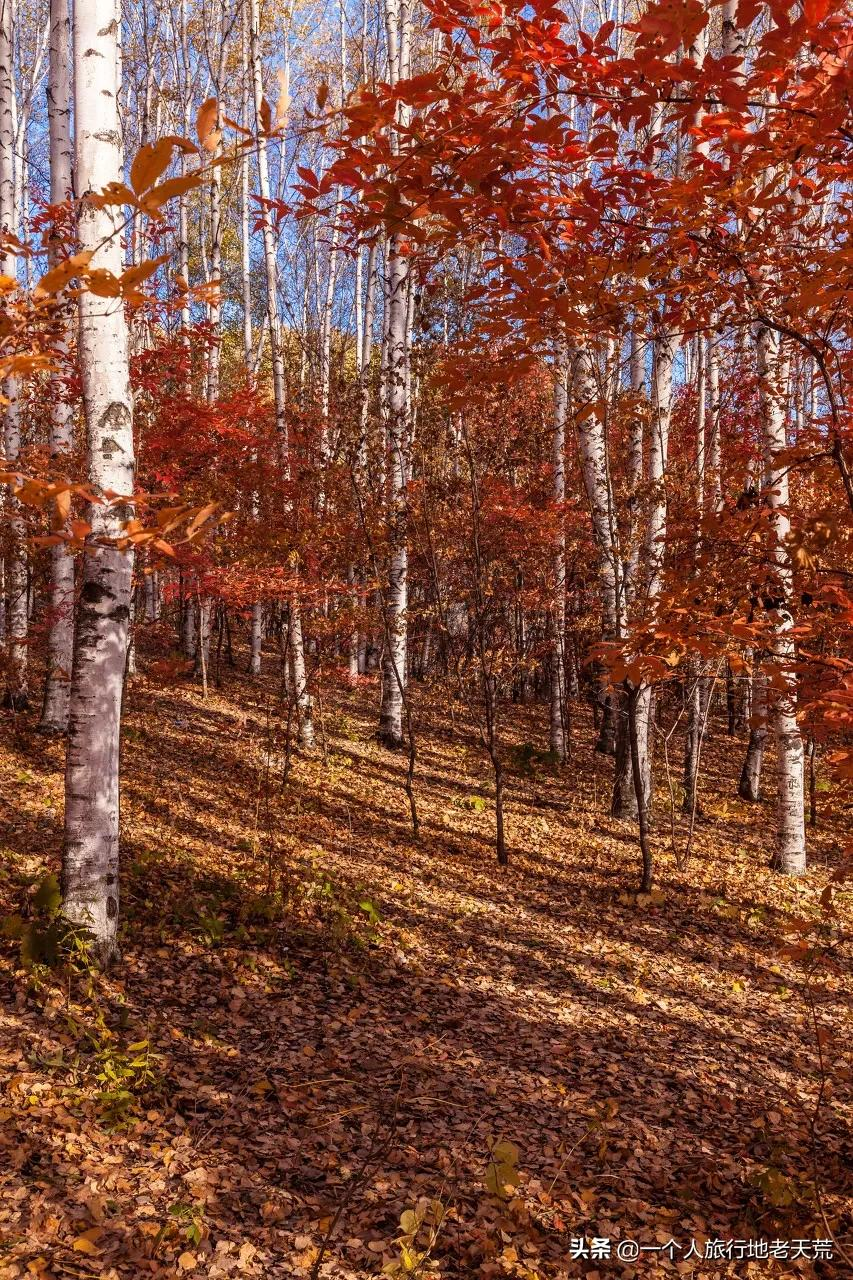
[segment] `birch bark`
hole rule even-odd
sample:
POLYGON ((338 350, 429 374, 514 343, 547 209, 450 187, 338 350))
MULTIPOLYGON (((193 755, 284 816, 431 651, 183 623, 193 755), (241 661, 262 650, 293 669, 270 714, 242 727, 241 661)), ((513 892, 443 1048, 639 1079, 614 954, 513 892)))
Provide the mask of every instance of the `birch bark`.
POLYGON ((568 713, 565 662, 566 624, 566 541, 564 511, 565 493, 565 440, 568 409, 568 361, 565 345, 561 343, 557 354, 555 374, 552 441, 553 497, 557 514, 558 525, 553 558, 554 594, 550 618, 551 634, 550 701, 549 749, 561 763, 566 760, 568 748, 567 719, 568 713))
MULTIPOLYGON (((18 235, 15 150, 16 114, 14 55, 14 0, 0 0, 0 241, 0 266, 4 274, 14 278, 18 276, 17 257, 11 244, 18 235)), ((5 632, 8 643, 8 665, 5 704, 15 710, 24 710, 29 702, 27 685, 28 633, 26 531, 17 499, 9 494, 7 501, 9 512, 8 528, 9 544, 6 560, 6 592, 9 598, 5 632)), ((7 467, 15 468, 21 445, 21 422, 20 383, 17 377, 5 379, 2 390, 6 400, 3 418, 3 452, 7 467)))
MULTIPOLYGON (((289 478, 290 470, 284 355, 278 293, 277 265, 273 229, 268 216, 263 216, 262 234, 267 294, 267 306, 277 438, 281 467, 285 476, 289 478)), ((306 749, 310 749, 314 742, 311 701, 307 681, 300 604, 295 592, 289 604, 290 621, 289 638, 299 730, 299 742, 306 749)), ((256 129, 258 134, 257 157, 259 187, 262 202, 270 199, 270 186, 267 141, 260 128, 261 110, 263 99, 263 74, 261 58, 258 0, 250 0, 250 56, 252 68, 256 129)))
MULTIPOLYGON (((248 150, 243 150, 240 162, 241 210, 241 274, 242 282, 244 362, 247 380, 251 388, 254 383, 254 341, 252 317, 250 156, 248 150)), ((246 129, 250 129, 250 101, 253 81, 250 68, 251 27, 249 9, 244 0, 241 17, 242 123, 246 129)), ((251 612, 249 673, 254 676, 260 675, 263 633, 263 607, 260 601, 254 601, 251 612)), ((259 499, 257 490, 253 490, 251 497, 252 520, 257 523, 259 516, 259 499)), ((257 463, 257 451, 254 456, 257 463)))
MULTIPOLYGON (((50 622, 46 679, 43 706, 39 729, 45 733, 65 734, 68 726, 70 681, 73 657, 75 562, 60 543, 51 550, 50 583, 50 622)), ((47 97, 50 160, 50 199, 53 206, 64 206, 72 195, 72 170, 70 24, 68 0, 50 0, 49 59, 47 97)), ((73 411, 61 377, 53 375, 51 391, 50 451, 53 465, 60 465, 73 448, 73 411)), ((67 360, 69 345, 69 303, 57 298, 58 336, 56 344, 56 359, 60 365, 67 360)), ((55 231, 49 242, 49 262, 52 267, 58 262, 59 238, 55 231)))
MULTIPOLYGON (((407 489, 409 475, 410 429, 407 383, 410 343, 408 300, 409 267, 399 232, 392 230, 388 238, 386 263, 387 345, 387 373, 388 503, 389 572, 385 598, 387 634, 382 667, 382 690, 378 737, 388 748, 399 749, 403 744, 403 693, 407 677, 408 510, 407 489)), ((410 74, 410 21, 408 0, 385 0, 385 11, 390 84, 395 85, 410 74)), ((392 154, 397 154, 399 143, 396 128, 392 126, 391 143, 392 154)), ((408 110, 400 104, 398 123, 407 124, 408 110)))
POLYGON ((793 635, 793 573, 786 543, 790 530, 788 467, 778 458, 786 448, 786 407, 787 363, 778 332, 759 322, 754 333, 759 383, 765 477, 765 499, 770 513, 771 547, 770 552, 776 591, 773 628, 772 657, 779 676, 772 712, 776 750, 777 790, 777 838, 774 863, 784 874, 799 875, 806 871, 804 807, 804 753, 802 736, 797 721, 796 651, 793 635))
MULTIPOLYGON (((83 565, 74 648, 65 790, 65 842, 63 868, 63 910, 68 919, 90 931, 103 958, 115 952, 119 902, 119 752, 121 705, 126 656, 133 567, 132 553, 118 550, 114 544, 128 511, 125 505, 93 505, 89 515, 92 528, 83 565)), ((79 243, 93 254, 92 263, 117 275, 123 270, 118 211, 114 206, 100 209, 91 197, 122 176, 116 70, 117 20, 104 23, 101 0, 75 0, 73 32, 75 127, 75 172, 79 204, 79 243)), ((79 297, 79 355, 88 445, 88 480, 96 493, 133 494, 134 485, 133 415, 128 362, 128 333, 122 300, 98 298, 82 287, 79 297)))

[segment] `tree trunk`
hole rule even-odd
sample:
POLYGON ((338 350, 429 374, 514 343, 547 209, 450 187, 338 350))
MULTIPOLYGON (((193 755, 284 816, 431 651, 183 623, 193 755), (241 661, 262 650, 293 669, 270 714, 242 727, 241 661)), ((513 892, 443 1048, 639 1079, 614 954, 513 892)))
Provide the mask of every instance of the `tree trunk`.
POLYGON ((565 645, 566 641, 566 540, 564 515, 565 491, 565 437, 568 407, 568 362, 564 344, 560 344, 555 370, 554 407, 552 442, 553 492, 558 527, 553 557, 554 595, 550 613, 551 640, 550 661, 550 706, 549 749, 561 763, 566 760, 568 752, 565 645))
POLYGON ((766 712, 766 692, 767 678, 763 672, 756 671, 752 678, 752 694, 751 727, 749 740, 739 782, 738 793, 741 798, 754 803, 760 799, 760 787, 764 747, 767 733, 766 712))
MULTIPOLYGON (((39 728, 41 732, 63 734, 67 731, 71 670, 73 658, 75 570, 73 560, 62 543, 51 549, 50 584, 50 614, 47 667, 42 713, 39 728)), ((70 24, 67 0, 51 0, 49 70, 47 97, 49 127, 51 204, 64 207, 72 194, 72 147, 70 117, 70 24)), ((62 379, 54 375, 51 380, 50 453, 54 467, 63 467, 73 448, 73 413, 62 379)), ((65 304, 60 303, 56 358, 61 363, 67 359, 69 343, 67 332, 68 317, 65 304)), ((49 241, 49 261, 52 267, 58 262, 59 234, 55 229, 49 241)))
POLYGON ((204 686, 205 697, 207 690, 207 680, 210 667, 210 644, 211 640, 212 602, 209 596, 205 595, 198 598, 196 602, 196 627, 195 670, 197 677, 201 679, 204 686))
MULTIPOLYGON (((247 384, 253 390, 254 378, 254 342, 252 317, 251 234, 250 153, 248 149, 242 152, 240 164, 241 200, 241 266, 244 362, 247 384)), ((248 6, 244 3, 242 9, 241 52, 242 90, 242 119, 245 129, 251 129, 250 104, 252 81, 250 66, 251 27, 248 6)), ((252 605, 250 636, 249 675, 256 676, 260 674, 263 631, 263 606, 256 600, 252 605)), ((257 523, 260 514, 258 493, 256 489, 250 494, 252 520, 257 523)), ((254 463, 258 463, 258 452, 254 450, 254 463)))
POLYGON ((263 615, 263 605, 257 601, 252 604, 250 646, 250 658, 249 673, 255 677, 261 673, 261 664, 264 620, 263 615))
POLYGON ((702 813, 696 801, 699 765, 706 728, 711 690, 711 682, 707 675, 701 674, 699 662, 693 662, 689 676, 687 693, 688 711, 683 778, 683 792, 682 810, 685 814, 702 813))
MULTIPOLYGON (((380 741, 392 750, 403 747, 403 695, 407 674, 408 505, 407 494, 409 463, 410 427, 406 386, 410 339, 408 323, 408 259, 399 233, 395 232, 388 238, 386 276, 387 325, 387 422, 389 488, 387 521, 390 552, 388 580, 384 603, 388 637, 384 651, 382 669, 382 691, 378 735, 380 741)), ((409 56, 408 10, 406 0, 386 0, 386 23, 391 84, 408 76, 409 56)), ((392 127, 392 150, 396 155, 398 144, 396 128, 392 127)), ((400 123, 406 114, 406 108, 400 108, 400 123)))
MULTIPOLYGON (((269 214, 265 211, 262 223, 262 232, 276 425, 276 434, 280 462, 285 479, 290 477, 290 458, 287 419, 287 394, 282 334, 278 292, 275 239, 269 214)), ((300 606, 294 595, 289 605, 290 617, 289 640, 293 670, 300 745, 307 750, 313 746, 314 738, 311 701, 307 685, 300 606)), ((250 54, 254 92, 255 126, 258 133, 257 150, 258 179, 262 202, 270 200, 270 186, 267 141, 262 132, 261 115, 263 100, 263 75, 261 57, 258 0, 250 0, 250 54)))
MULTIPOLYGON (((92 527, 83 564, 72 673, 65 793, 65 841, 63 871, 63 911, 70 921, 90 931, 104 959, 115 953, 119 900, 119 763, 121 711, 134 557, 113 545, 129 512, 126 504, 93 505, 88 516, 92 527)), ((120 211, 114 206, 99 208, 92 198, 109 183, 121 180, 116 42, 119 25, 114 20, 104 24, 101 0, 76 0, 74 17, 75 173, 79 203, 79 243, 93 254, 92 265, 121 275, 120 211)), ((88 442, 88 481, 96 493, 132 494, 134 490, 133 419, 128 360, 128 335, 123 301, 96 297, 83 287, 79 296, 79 357, 88 442)))
MULTIPOLYGON (((26 532, 17 498, 9 494, 6 499, 9 511, 6 568, 6 590, 8 598, 6 633, 9 646, 5 704, 15 710, 24 710, 29 702, 27 685, 28 633, 26 532)), ((0 234, 14 238, 18 232, 15 149, 16 123, 16 104, 14 78, 14 0, 0 0, 0 234)), ((20 384, 17 377, 9 377, 3 383, 2 392, 6 402, 4 410, 3 451, 6 465, 14 470, 21 446, 21 421, 20 384)), ((16 252, 4 248, 0 262, 0 271, 15 279, 18 273, 16 252)))
POLYGON ((758 324, 755 335, 761 414, 767 504, 770 508, 771 550, 776 592, 773 627, 772 657, 782 680, 772 707, 777 761, 777 839, 773 863, 783 874, 800 875, 806 870, 804 806, 804 760, 803 741, 796 718, 797 704, 793 604, 793 574, 786 543, 790 530, 788 463, 776 461, 786 448, 786 404, 787 370, 779 334, 763 324, 758 324))
POLYGON ((197 645, 196 610, 194 594, 186 593, 183 598, 183 606, 181 644, 182 650, 186 658, 195 660, 197 645))
MULTIPOLYGON (((592 518, 593 533, 598 555, 601 596, 602 633, 604 640, 613 640, 622 635, 624 628, 624 596, 619 542, 608 462, 603 413, 591 355, 583 348, 576 347, 571 350, 573 405, 584 484, 592 518)), ((602 714, 596 750, 610 754, 615 753, 615 727, 611 695, 601 683, 597 695, 602 714)))
POLYGON ((641 751, 641 744, 647 737, 647 727, 638 713, 641 688, 628 684, 626 691, 628 730, 638 821, 638 828, 642 859, 642 872, 640 892, 650 892, 652 887, 653 864, 649 832, 647 795, 643 787, 644 769, 641 751))

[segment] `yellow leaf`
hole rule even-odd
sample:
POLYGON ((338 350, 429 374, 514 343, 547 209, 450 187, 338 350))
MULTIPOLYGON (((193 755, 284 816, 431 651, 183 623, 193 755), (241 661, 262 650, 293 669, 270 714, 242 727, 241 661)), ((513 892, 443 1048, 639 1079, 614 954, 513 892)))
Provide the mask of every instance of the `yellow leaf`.
POLYGON ((181 1271, 189 1271, 195 1268, 196 1264, 196 1258, 194 1254, 188 1251, 183 1251, 178 1259, 178 1266, 181 1271))
POLYGON ((102 1233, 102 1228, 91 1228, 76 1238, 73 1242, 72 1249, 87 1255, 93 1255, 99 1253, 100 1251, 95 1243, 102 1233))

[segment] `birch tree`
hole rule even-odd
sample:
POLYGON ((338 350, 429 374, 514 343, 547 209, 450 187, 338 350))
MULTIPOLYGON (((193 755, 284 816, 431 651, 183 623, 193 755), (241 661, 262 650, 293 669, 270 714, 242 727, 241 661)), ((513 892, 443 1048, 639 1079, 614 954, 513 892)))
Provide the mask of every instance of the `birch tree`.
POLYGON ((562 763, 567 758, 568 740, 565 648, 566 640, 566 540, 563 507, 566 494, 565 471, 565 440, 568 411, 568 363, 564 344, 561 343, 557 354, 555 375, 552 446, 553 498, 557 512, 558 527, 555 542, 553 567, 554 581, 554 600, 551 613, 551 643, 549 749, 562 763))
MULTIPOLYGON (((274 235, 269 216, 265 213, 262 224, 262 233, 277 441, 281 468, 285 478, 289 477, 291 465, 287 419, 287 395, 280 307, 278 293, 278 275, 274 235)), ((308 750, 314 745, 314 734, 310 694, 308 688, 300 603, 294 591, 289 602, 288 637, 299 728, 299 743, 308 750)), ((250 51, 254 96, 255 122, 257 134, 257 164, 259 187, 262 203, 270 200, 268 140, 263 128, 263 72, 261 56, 258 0, 250 0, 250 51)))
MULTIPOLYGON (((382 667, 382 691, 378 738, 387 747, 398 750, 403 744, 404 691, 407 675, 408 531, 407 492, 410 456, 410 427, 407 376, 411 338, 409 304, 409 264, 400 231, 392 228, 388 237, 385 280, 386 316, 385 340, 387 344, 386 385, 388 457, 388 518, 389 568, 384 601, 387 634, 382 667)), ((408 0, 384 0, 390 84, 395 85, 410 75, 411 16, 408 0)), ((397 155, 400 146, 397 127, 391 126, 391 153, 397 155)), ((398 105, 397 125, 405 127, 409 113, 402 103, 398 105)))
MULTIPOLYGON (((52 548, 50 575, 50 623, 46 680, 40 728, 42 732, 63 734, 67 731, 71 672, 73 655, 75 569, 73 559, 61 543, 52 548)), ((47 95, 50 157, 51 205, 62 207, 72 196, 72 174, 70 24, 68 0, 51 0, 48 88, 47 95)), ((50 453, 55 464, 60 466, 74 445, 73 409, 60 376, 53 375, 51 392, 50 453)), ((67 361, 69 348, 69 304, 58 298, 58 323, 60 329, 56 346, 56 358, 60 366, 67 361)), ((58 260, 59 236, 55 230, 49 245, 50 264, 54 266, 58 260)))
MULTIPOLYGON (((3 274, 16 281, 18 276, 17 254, 14 246, 19 232, 16 181, 16 106, 14 52, 14 0, 0 0, 0 233, 3 274)), ((27 567, 24 525, 17 499, 9 495, 8 546, 6 561, 5 585, 8 602, 6 622, 8 649, 6 704, 14 710, 24 710, 29 702, 27 681, 28 647, 27 567)), ((3 449, 7 466, 15 467, 21 447, 21 386, 18 377, 9 376, 3 386, 3 449)))
MULTIPOLYGON (((105 960, 116 952, 119 903, 119 755, 121 712, 133 570, 132 554, 115 546, 129 504, 106 500, 90 508, 91 531, 83 560, 73 659, 65 788, 65 838, 62 884, 64 913, 71 922, 88 930, 105 960)), ((75 0, 73 27, 75 173, 78 203, 78 236, 81 249, 92 254, 91 265, 121 275, 120 213, 115 206, 100 207, 96 196, 107 184, 122 179, 117 66, 118 21, 105 21, 101 0, 75 0)), ((129 380, 128 333, 122 299, 98 298, 84 286, 80 290, 78 348, 86 425, 88 481, 96 494, 132 495, 134 488, 133 407, 129 380)))
POLYGON ((774 862, 783 873, 797 876, 806 870, 804 810, 804 745, 797 721, 796 651, 793 635, 793 574, 786 542, 791 530, 788 467, 780 458, 787 446, 786 423, 787 360, 779 333, 765 322, 757 323, 754 334, 760 395, 763 454, 765 474, 765 499, 770 513, 771 563, 774 584, 772 657, 777 677, 772 712, 776 750, 777 790, 777 843, 774 862))

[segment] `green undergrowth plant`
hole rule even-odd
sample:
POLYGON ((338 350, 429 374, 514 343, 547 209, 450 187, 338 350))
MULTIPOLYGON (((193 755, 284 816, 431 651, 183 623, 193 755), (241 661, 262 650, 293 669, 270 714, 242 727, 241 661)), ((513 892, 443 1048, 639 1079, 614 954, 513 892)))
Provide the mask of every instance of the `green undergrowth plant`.
POLYGON ((0 923, 0 931, 4 937, 17 944, 21 964, 30 974, 37 986, 49 971, 61 967, 68 967, 76 972, 91 975, 96 966, 90 938, 86 930, 72 924, 61 915, 62 898, 58 879, 52 871, 30 881, 25 886, 25 895, 21 910, 4 917, 0 923))
POLYGON ((433 1255, 448 1211, 442 1200, 421 1197, 413 1207, 405 1210, 400 1217, 400 1232, 393 1241, 398 1255, 383 1266, 382 1274, 392 1277, 436 1276, 439 1272, 439 1264, 433 1255))

